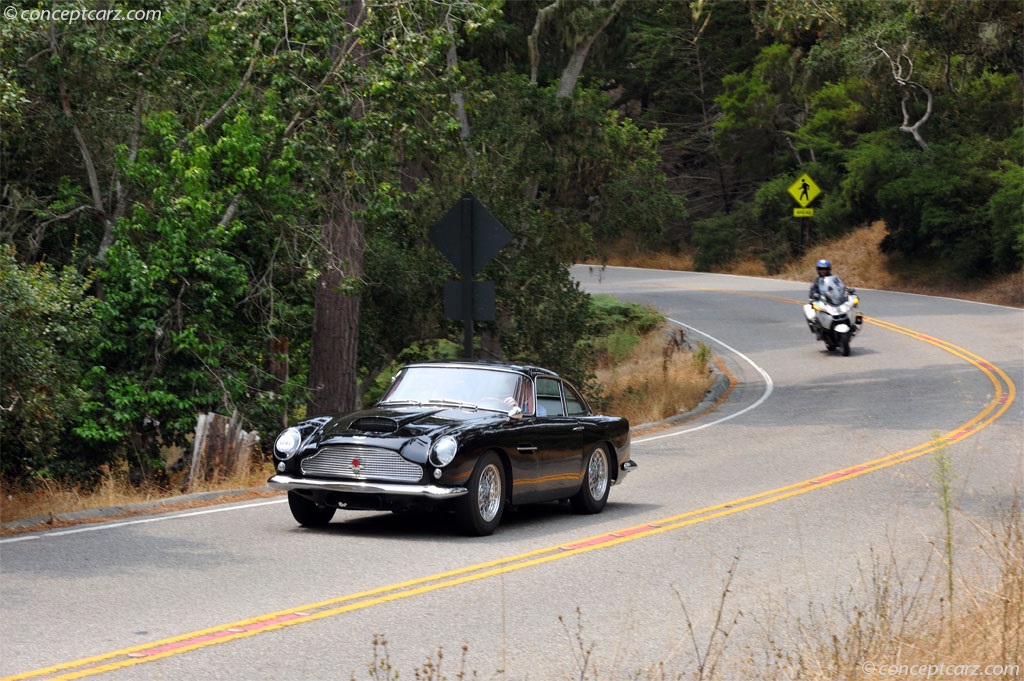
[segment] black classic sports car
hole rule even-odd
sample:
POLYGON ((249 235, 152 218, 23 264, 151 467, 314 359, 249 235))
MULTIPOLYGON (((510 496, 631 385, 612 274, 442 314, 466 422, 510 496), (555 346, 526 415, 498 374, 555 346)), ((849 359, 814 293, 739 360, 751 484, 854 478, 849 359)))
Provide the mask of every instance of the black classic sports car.
POLYGON ((402 511, 437 506, 453 509, 460 527, 470 535, 489 535, 496 529, 507 506, 567 499, 579 513, 599 513, 606 504, 610 487, 623 479, 631 469, 629 424, 625 418, 595 415, 576 389, 553 372, 536 367, 476 361, 437 361, 407 365, 398 372, 384 396, 373 408, 335 417, 310 418, 284 430, 273 444, 277 474, 268 480, 271 487, 287 491, 290 509, 295 519, 304 526, 322 526, 331 521, 337 508, 402 511))

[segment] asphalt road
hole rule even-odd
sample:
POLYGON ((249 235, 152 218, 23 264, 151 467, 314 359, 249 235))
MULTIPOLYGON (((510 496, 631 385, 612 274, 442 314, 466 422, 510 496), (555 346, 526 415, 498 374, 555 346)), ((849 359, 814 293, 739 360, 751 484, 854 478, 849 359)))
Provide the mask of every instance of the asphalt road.
POLYGON ((558 504, 520 509, 490 538, 462 538, 453 527, 385 513, 339 512, 326 530, 298 528, 281 497, 0 539, 0 676, 5 678, 202 679, 370 679, 370 665, 388 665, 406 680, 420 670, 424 678, 539 679, 625 679, 649 669, 692 674, 711 646, 725 650, 721 664, 746 677, 765 666, 764 650, 800 650, 812 631, 838 630, 871 590, 872 576, 895 567, 908 588, 942 561, 944 530, 937 472, 941 459, 951 462, 956 565, 976 581, 993 577, 984 532, 1024 486, 1024 421, 1017 386, 1024 384, 1024 310, 864 289, 860 294, 867 321, 848 358, 826 351, 807 331, 799 306, 807 284, 719 275, 579 267, 575 271, 585 289, 652 305, 683 326, 691 340, 707 343, 735 380, 727 401, 694 421, 634 438, 633 455, 640 468, 613 490, 604 514, 581 518, 558 504))

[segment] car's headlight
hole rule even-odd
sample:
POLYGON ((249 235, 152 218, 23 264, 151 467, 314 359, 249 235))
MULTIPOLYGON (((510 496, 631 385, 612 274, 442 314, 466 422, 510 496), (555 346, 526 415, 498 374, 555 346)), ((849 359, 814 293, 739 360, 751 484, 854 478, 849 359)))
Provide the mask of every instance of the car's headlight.
POLYGON ((430 461, 434 466, 443 467, 450 463, 453 459, 458 449, 458 442, 453 436, 443 436, 435 441, 431 449, 430 456, 430 461))
POLYGON ((289 427, 279 434, 274 445, 274 452, 277 457, 284 460, 290 459, 298 452, 302 442, 302 437, 298 428, 293 427, 289 427))

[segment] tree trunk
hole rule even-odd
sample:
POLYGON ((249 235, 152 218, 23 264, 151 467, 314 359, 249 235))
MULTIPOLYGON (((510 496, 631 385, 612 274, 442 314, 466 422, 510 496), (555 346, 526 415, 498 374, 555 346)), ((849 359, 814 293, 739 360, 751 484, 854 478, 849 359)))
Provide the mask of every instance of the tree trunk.
MULTIPOLYGON (((290 342, 288 338, 278 336, 269 340, 265 357, 264 368, 268 378, 263 387, 267 391, 276 395, 282 394, 290 377, 290 342)), ((289 405, 285 403, 277 416, 277 424, 282 431, 288 424, 289 405)))
POLYGON ((336 193, 328 197, 329 207, 321 231, 325 254, 325 260, 314 298, 315 305, 308 385, 311 395, 307 410, 307 416, 333 414, 351 410, 360 406, 357 391, 357 356, 360 307, 360 297, 354 285, 361 276, 364 245, 362 226, 353 218, 353 206, 344 198, 336 193))
MULTIPOLYGON (((325 216, 321 228, 324 261, 314 297, 314 315, 308 383, 310 397, 307 407, 307 416, 327 415, 350 411, 360 406, 361 396, 358 390, 358 352, 360 309, 361 299, 356 285, 362 275, 364 240, 363 227, 354 216, 359 207, 349 188, 339 187, 326 196, 325 216)), ((356 29, 367 18, 364 0, 354 0, 346 3, 347 21, 353 29, 351 43, 336 45, 336 51, 365 67, 368 59, 364 46, 356 40, 356 29)), ((355 120, 361 119, 365 112, 365 102, 357 96, 352 106, 351 117, 355 120)), ((329 82, 335 70, 325 77, 322 86, 329 82)), ((344 59, 339 56, 337 64, 344 59)))

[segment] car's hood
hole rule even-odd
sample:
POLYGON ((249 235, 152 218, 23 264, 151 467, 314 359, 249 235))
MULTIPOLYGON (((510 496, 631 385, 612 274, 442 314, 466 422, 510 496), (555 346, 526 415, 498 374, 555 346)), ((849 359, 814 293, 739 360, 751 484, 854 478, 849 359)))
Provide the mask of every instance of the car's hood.
POLYGON ((382 406, 338 416, 327 422, 314 438, 320 442, 341 438, 406 439, 429 437, 445 432, 460 431, 467 427, 485 422, 506 420, 507 416, 499 412, 448 407, 430 407, 406 406, 396 407, 382 406))

